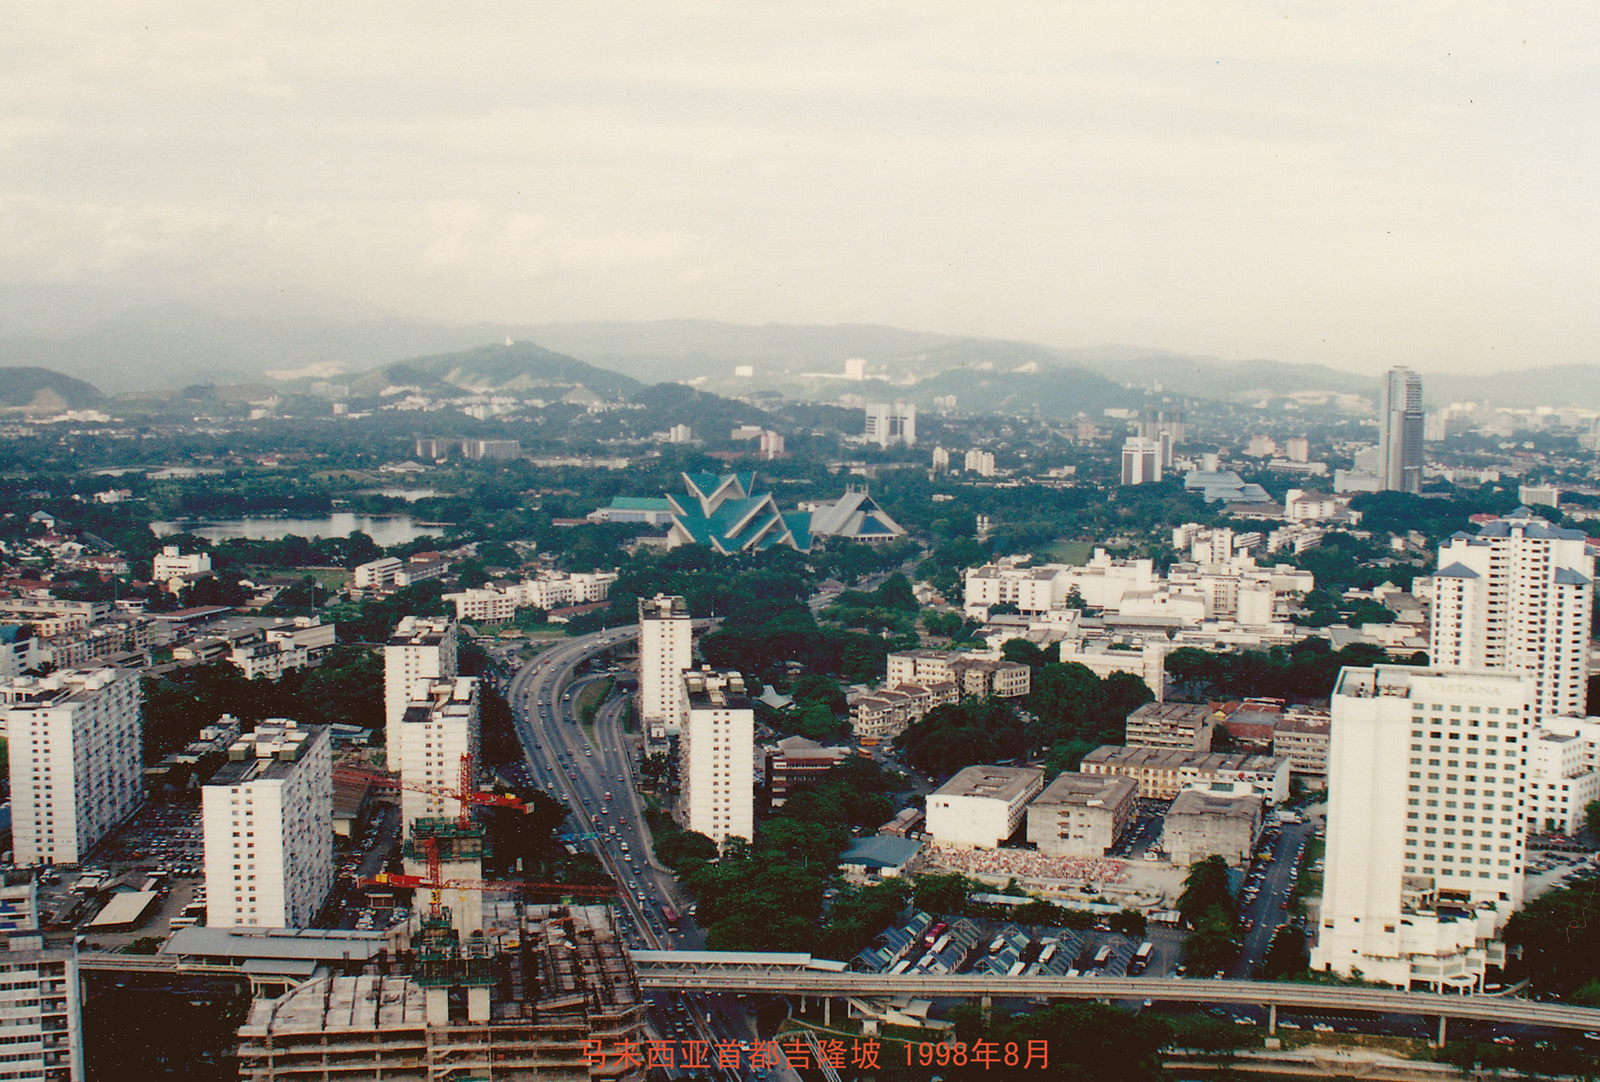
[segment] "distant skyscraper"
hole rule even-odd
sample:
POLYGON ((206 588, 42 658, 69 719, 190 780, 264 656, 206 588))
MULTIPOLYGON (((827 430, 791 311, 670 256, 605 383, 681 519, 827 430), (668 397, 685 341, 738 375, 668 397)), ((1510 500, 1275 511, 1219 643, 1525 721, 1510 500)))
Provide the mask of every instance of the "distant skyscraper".
POLYGON ((1420 376, 1408 368, 1395 367, 1385 376, 1379 421, 1380 433, 1379 453, 1382 466, 1381 477, 1386 490, 1419 493, 1422 478, 1424 422, 1420 376))
POLYGON ((1585 715, 1588 677, 1588 641, 1591 624, 1594 564, 1581 531, 1555 527, 1524 509, 1509 516, 1483 524, 1477 537, 1455 536, 1439 548, 1438 571, 1432 578, 1431 653, 1436 664, 1460 667, 1513 670, 1527 676, 1533 691, 1532 705, 1537 718, 1585 715))
POLYGON ((1134 485, 1159 482, 1161 478, 1162 458, 1162 444, 1155 440, 1138 437, 1129 437, 1124 444, 1122 452, 1122 463, 1121 484, 1134 485))
POLYGON ((867 440, 885 448, 895 443, 901 443, 910 448, 916 444, 916 405, 901 402, 892 403, 872 403, 865 406, 865 417, 864 434, 867 440))

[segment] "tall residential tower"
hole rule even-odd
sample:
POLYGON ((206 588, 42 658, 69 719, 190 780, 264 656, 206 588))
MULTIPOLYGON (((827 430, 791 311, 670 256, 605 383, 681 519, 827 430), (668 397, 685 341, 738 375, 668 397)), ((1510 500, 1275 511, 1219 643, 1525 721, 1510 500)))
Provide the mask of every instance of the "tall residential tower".
POLYGON ((289 719, 268 719, 230 746, 227 761, 202 788, 208 927, 309 928, 333 886, 332 762, 328 729, 320 725, 301 726, 289 719))
POLYGON ((1537 719, 1585 714, 1589 666, 1587 650, 1593 603, 1593 558, 1588 553, 1583 532, 1555 527, 1522 507, 1507 517, 1485 523, 1475 538, 1458 532, 1439 548, 1438 571, 1432 578, 1431 654, 1435 664, 1457 667, 1513 670, 1530 678, 1533 690, 1532 708, 1537 719))
POLYGON ((0 684, 0 718, 8 741, 15 863, 22 866, 43 863, 77 864, 100 839, 137 810, 142 798, 142 698, 138 671, 101 668, 62 671, 43 677, 17 677, 0 684))
POLYGON ((643 730, 649 740, 664 740, 668 728, 676 728, 681 724, 685 706, 683 699, 683 672, 692 666, 693 644, 692 621, 685 600, 679 596, 659 595, 639 601, 640 688, 638 706, 643 730))
POLYGON ((458 674, 456 621, 446 617, 423 618, 408 615, 402 619, 385 646, 385 709, 387 765, 395 770, 398 757, 394 741, 397 724, 406 709, 413 687, 418 680, 431 680, 458 674))

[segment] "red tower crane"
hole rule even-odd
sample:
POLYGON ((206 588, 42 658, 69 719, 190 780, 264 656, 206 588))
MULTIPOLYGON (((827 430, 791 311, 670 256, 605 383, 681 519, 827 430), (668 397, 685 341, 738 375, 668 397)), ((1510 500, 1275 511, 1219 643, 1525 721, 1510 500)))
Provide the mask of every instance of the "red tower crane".
POLYGON ((512 795, 478 792, 474 785, 474 761, 471 753, 461 755, 458 788, 452 789, 415 782, 408 782, 385 772, 348 765, 337 766, 334 773, 336 777, 367 782, 377 787, 407 790, 456 799, 459 806, 459 823, 463 828, 471 824, 471 806, 494 806, 515 808, 526 812, 530 810, 520 798, 512 795))

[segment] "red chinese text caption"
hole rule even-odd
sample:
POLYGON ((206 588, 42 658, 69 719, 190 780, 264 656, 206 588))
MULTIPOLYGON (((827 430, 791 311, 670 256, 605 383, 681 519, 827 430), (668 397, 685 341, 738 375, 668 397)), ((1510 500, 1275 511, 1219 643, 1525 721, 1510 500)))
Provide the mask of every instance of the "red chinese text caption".
POLYGON ((656 1040, 603 1042, 599 1040, 584 1040, 584 1056, 589 1066, 607 1070, 659 1067, 673 1069, 761 1069, 830 1067, 840 1070, 872 1070, 894 1065, 916 1066, 1043 1069, 1048 1066, 1048 1042, 1041 1040, 1019 1042, 895 1042, 870 1038, 806 1040, 791 1038, 777 1041, 754 1043, 656 1040))

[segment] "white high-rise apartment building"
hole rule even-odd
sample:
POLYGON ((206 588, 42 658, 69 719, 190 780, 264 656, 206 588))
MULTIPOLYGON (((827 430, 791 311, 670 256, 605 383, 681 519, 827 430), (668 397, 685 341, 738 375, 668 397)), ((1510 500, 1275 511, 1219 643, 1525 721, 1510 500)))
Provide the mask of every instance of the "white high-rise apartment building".
POLYGON ((211 569, 211 559, 209 553, 201 552, 183 554, 179 545, 163 546, 162 552, 153 558, 152 579, 158 582, 175 577, 202 573, 211 569))
POLYGON ((61 671, 44 677, 19 676, 0 684, 0 717, 8 741, 15 864, 22 865, 45 863, 76 864, 100 839, 137 810, 142 798, 142 695, 137 671, 99 668, 61 671))
POLYGON ((869 442, 873 442, 885 448, 898 442, 910 448, 916 444, 916 405, 898 401, 894 403, 872 403, 865 406, 864 437, 869 442))
POLYGON ((704 834, 720 846, 730 837, 754 838, 753 811, 753 714, 742 675, 732 672, 691 671, 682 676, 688 716, 680 741, 681 784, 680 807, 686 829, 704 834))
POLYGON ((685 705, 683 699, 683 673, 692 666, 693 642, 692 620, 684 599, 678 596, 659 595, 639 601, 640 687, 638 706, 642 726, 649 739, 664 740, 667 730, 681 725, 685 705))
POLYGON ((0 1079, 42 1079, 46 1082, 76 1082, 84 1076, 77 953, 74 946, 47 947, 42 934, 35 878, 31 871, 8 871, 0 881, 0 959, 4 977, 0 982, 0 1015, 5 1025, 0 1043, 0 1079))
POLYGON ((1396 367, 1387 372, 1382 389, 1379 420, 1380 440, 1378 449, 1383 487, 1388 490, 1419 493, 1422 478, 1424 423, 1421 382, 1417 373, 1405 367, 1396 367))
POLYGON ((1484 524, 1477 537, 1454 536, 1439 549, 1438 571, 1432 578, 1431 656, 1435 664, 1465 668, 1512 669, 1531 678, 1534 689, 1533 710, 1538 719, 1585 714, 1589 668, 1587 650, 1593 602, 1593 558, 1587 554, 1585 535, 1579 531, 1553 527, 1524 508, 1507 517, 1484 524))
POLYGON ((331 745, 327 727, 280 719, 268 719, 230 745, 227 761, 202 788, 202 807, 208 927, 236 927, 309 928, 332 889, 333 790, 331 745))
POLYGON ((392 770, 398 762, 394 731, 401 716, 405 712, 412 689, 417 681, 455 676, 458 672, 456 622, 448 617, 421 617, 407 616, 402 619, 385 646, 385 709, 387 764, 392 770))
MULTIPOLYGON (((437 790, 460 791, 462 756, 471 756, 473 775, 470 782, 475 785, 480 742, 480 689, 477 677, 450 677, 415 682, 400 721, 392 726, 395 755, 389 766, 398 771, 402 782, 437 790)), ((460 813, 458 800, 435 793, 401 789, 401 806, 406 832, 418 818, 454 817, 460 813)))
POLYGON ((1522 901, 1525 828, 1520 806, 1532 700, 1532 683, 1513 671, 1384 666, 1343 669, 1334 691, 1328 767, 1327 872, 1313 967, 1347 975, 1358 969, 1366 978, 1398 985, 1470 992, 1480 985, 1485 966, 1504 959, 1497 933, 1522 901))

